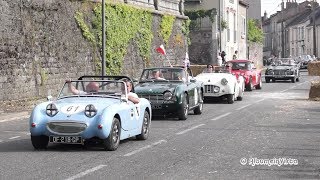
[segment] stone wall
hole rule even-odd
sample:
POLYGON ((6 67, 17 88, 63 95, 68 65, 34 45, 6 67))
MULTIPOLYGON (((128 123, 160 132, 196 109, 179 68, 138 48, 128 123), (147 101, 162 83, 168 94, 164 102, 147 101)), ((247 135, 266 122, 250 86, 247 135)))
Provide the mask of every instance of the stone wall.
MULTIPOLYGON (((0 101, 27 99, 36 99, 45 97, 49 94, 56 95, 62 86, 66 78, 76 79, 80 76, 85 75, 102 74, 95 69, 96 63, 94 60, 101 58, 98 50, 94 50, 90 43, 84 39, 81 32, 76 23, 74 16, 79 9, 90 12, 95 3, 84 3, 80 1, 58 0, 0 0, 0 101)), ((168 47, 167 51, 172 52, 171 58, 178 62, 185 57, 186 45, 186 41, 181 31, 181 25, 185 17, 180 15, 177 15, 171 38, 168 47)), ((137 49, 132 42, 128 47, 128 53, 124 60, 123 75, 128 75, 137 78, 145 66, 144 62, 137 52, 137 49)), ((151 66, 156 65, 161 65, 164 57, 154 51, 164 41, 159 36, 158 31, 161 19, 161 15, 158 11, 154 13, 153 27, 154 37, 152 45, 151 66)))
POLYGON ((258 69, 264 68, 263 67, 263 45, 259 43, 250 43, 248 44, 249 46, 249 60, 253 61, 258 69))

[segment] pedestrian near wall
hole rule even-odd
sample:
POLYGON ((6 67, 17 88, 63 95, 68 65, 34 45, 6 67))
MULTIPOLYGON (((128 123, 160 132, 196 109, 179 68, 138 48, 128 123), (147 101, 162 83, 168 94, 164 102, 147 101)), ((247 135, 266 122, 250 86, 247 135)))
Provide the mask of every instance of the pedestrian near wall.
POLYGON ((238 52, 237 50, 236 50, 233 56, 233 60, 239 59, 238 58, 237 56, 238 52))
POLYGON ((217 58, 217 62, 218 66, 222 66, 223 61, 221 56, 221 52, 219 52, 217 58))
POLYGON ((225 58, 226 54, 225 51, 222 51, 221 54, 222 60, 222 64, 225 64, 226 63, 226 59, 225 58))

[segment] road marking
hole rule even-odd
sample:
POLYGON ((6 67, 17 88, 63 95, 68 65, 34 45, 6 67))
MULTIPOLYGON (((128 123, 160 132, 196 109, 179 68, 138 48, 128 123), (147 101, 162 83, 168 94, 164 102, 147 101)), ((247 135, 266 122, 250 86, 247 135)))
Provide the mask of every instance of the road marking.
POLYGON ((281 91, 279 92, 282 93, 288 91, 290 89, 286 89, 281 91))
POLYGON ((215 121, 229 115, 230 114, 232 113, 230 112, 223 114, 219 116, 212 119, 211 120, 211 121, 215 121))
POLYGON ((184 134, 199 127, 204 125, 206 124, 201 124, 196 126, 195 126, 180 132, 176 133, 178 135, 184 134))
POLYGON ((0 139, 0 143, 2 143, 4 141, 0 139))
POLYGON ((254 103, 258 103, 264 101, 266 99, 261 99, 257 101, 254 103))
POLYGON ((20 136, 16 136, 9 138, 10 140, 22 137, 20 136))
POLYGON ((249 105, 246 105, 236 109, 236 110, 240 110, 245 108, 251 105, 252 104, 247 104, 249 105))
POLYGON ((168 141, 164 140, 159 140, 161 141, 158 141, 150 145, 148 145, 133 151, 124 155, 125 156, 130 156, 135 154, 144 150, 155 146, 162 143, 166 143, 168 141))
POLYGON ((71 177, 65 180, 72 180, 80 178, 88 174, 98 170, 102 168, 108 166, 106 165, 100 165, 98 166, 97 166, 91 169, 89 169, 76 175, 71 177))

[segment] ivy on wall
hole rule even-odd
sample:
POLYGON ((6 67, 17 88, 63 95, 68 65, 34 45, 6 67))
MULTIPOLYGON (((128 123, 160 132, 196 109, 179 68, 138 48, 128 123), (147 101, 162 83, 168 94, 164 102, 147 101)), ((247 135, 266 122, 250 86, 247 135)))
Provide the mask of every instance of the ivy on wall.
POLYGON ((171 36, 172 30, 174 24, 175 18, 175 16, 169 15, 163 15, 160 26, 161 30, 160 29, 160 34, 162 37, 166 45, 167 44, 168 44, 170 36, 171 36))
MULTIPOLYGON (((135 8, 125 4, 106 4, 105 8, 106 8, 106 46, 105 50, 106 54, 106 74, 118 75, 122 71, 124 55, 126 55, 128 46, 131 41, 135 43, 138 47, 140 56, 144 59, 146 64, 148 65, 150 61, 151 51, 151 45, 153 37, 152 30, 152 15, 150 11, 135 8)), ((102 5, 97 5, 93 10, 94 15, 91 24, 91 30, 84 20, 84 16, 79 12, 75 13, 75 18, 85 38, 89 41, 96 44, 100 47, 102 47, 102 5)), ((101 66, 101 64, 97 64, 97 66, 101 66)))
POLYGON ((190 30, 190 24, 191 20, 190 19, 186 19, 188 20, 183 21, 182 26, 182 33, 183 33, 186 38, 187 36, 187 42, 189 46, 191 43, 190 36, 189 38, 190 30))
POLYGON ((185 15, 189 17, 190 20, 197 20, 198 18, 202 18, 209 17, 209 18, 212 23, 215 22, 215 17, 217 14, 216 10, 214 7, 213 9, 207 10, 193 10, 187 11, 187 9, 184 13, 185 15))

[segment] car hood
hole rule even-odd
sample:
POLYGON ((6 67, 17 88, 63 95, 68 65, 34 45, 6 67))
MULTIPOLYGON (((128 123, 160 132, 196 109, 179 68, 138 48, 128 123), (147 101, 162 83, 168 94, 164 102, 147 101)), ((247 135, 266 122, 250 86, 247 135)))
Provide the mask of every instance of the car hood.
POLYGON ((227 78, 225 79, 230 80, 235 77, 231 74, 225 73, 202 73, 195 77, 196 79, 205 83, 209 82, 213 84, 220 83, 223 78, 227 78))
POLYGON ((106 108, 113 104, 117 103, 121 103, 119 99, 110 98, 94 97, 69 97, 67 98, 59 99, 59 100, 52 102, 55 104, 60 108, 64 109, 65 108, 72 106, 78 106, 82 109, 86 106, 90 104, 94 105, 98 110, 101 110, 106 108))
POLYGON ((135 86, 135 92, 138 94, 161 94, 165 91, 169 90, 169 91, 173 92, 178 85, 183 84, 181 83, 173 83, 169 82, 163 83, 154 83, 147 82, 143 83, 139 83, 139 84, 135 86))
POLYGON ((272 66, 267 68, 270 70, 290 70, 295 68, 292 66, 272 66))

